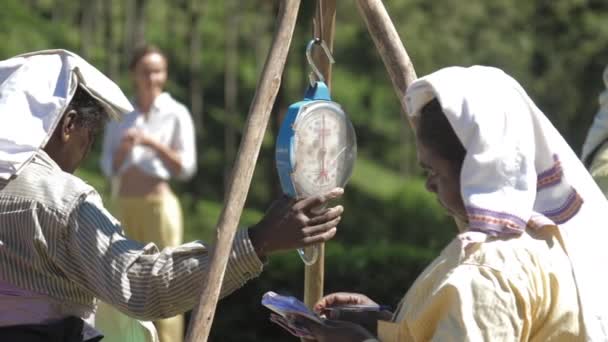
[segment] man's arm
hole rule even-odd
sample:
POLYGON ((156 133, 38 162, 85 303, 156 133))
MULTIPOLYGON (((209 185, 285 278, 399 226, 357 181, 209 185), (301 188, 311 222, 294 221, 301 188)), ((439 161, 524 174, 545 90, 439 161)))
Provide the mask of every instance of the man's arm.
MULTIPOLYGON (((190 310, 198 299, 204 279, 208 272, 210 264, 209 248, 201 242, 192 242, 176 247, 166 248, 161 251, 152 243, 146 245, 126 238, 122 233, 122 227, 103 207, 100 197, 95 193, 86 198, 71 215, 68 228, 55 249, 55 261, 68 277, 98 297, 135 317, 147 320, 169 317, 190 310)), ((342 195, 343 190, 338 188, 326 194, 299 200, 295 200, 284 197, 274 203, 261 221, 250 229, 239 231, 235 237, 222 285, 221 296, 229 294, 262 271, 262 259, 273 252, 302 247, 329 240, 334 236, 343 210, 340 205, 320 211, 313 210, 342 195)))
MULTIPOLYGON (((201 242, 194 242, 171 248, 166 248, 161 251, 152 243, 145 244, 130 240, 123 235, 119 223, 103 208, 99 195, 94 195, 81 203, 70 219, 70 224, 63 248, 59 248, 56 261, 68 277, 104 301, 139 319, 152 320, 173 316, 191 309, 198 299, 204 279, 208 271, 210 259, 209 248, 201 242)), ((225 275, 221 296, 225 296, 242 286, 246 281, 259 275, 263 267, 248 236, 245 229, 236 234, 225 275)))

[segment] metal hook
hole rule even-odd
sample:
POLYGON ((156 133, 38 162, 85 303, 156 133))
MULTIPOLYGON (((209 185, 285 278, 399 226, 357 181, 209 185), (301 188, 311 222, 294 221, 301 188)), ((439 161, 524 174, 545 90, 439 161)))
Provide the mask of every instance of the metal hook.
POLYGON ((309 76, 311 86, 314 86, 315 82, 318 81, 325 82, 324 77, 315 64, 312 57, 312 49, 315 44, 320 45, 325 53, 330 63, 331 64, 336 63, 328 47, 324 41, 318 38, 315 38, 309 42, 306 48, 306 54, 307 60, 312 70, 311 74, 309 76), (316 75, 316 80, 314 78, 316 75))

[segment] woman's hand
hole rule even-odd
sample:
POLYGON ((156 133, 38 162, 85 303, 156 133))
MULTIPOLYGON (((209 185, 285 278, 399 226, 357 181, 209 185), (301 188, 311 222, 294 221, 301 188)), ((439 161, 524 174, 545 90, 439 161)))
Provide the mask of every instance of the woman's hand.
POLYGON ((257 253, 262 258, 271 253, 278 251, 300 248, 327 241, 334 237, 336 233, 336 226, 340 222, 343 209, 341 205, 325 209, 317 210, 331 200, 338 198, 343 194, 343 189, 337 188, 326 194, 299 200, 295 200, 285 196, 274 202, 260 222, 249 229, 250 238, 257 253))
POLYGON ((308 330, 318 342, 360 342, 377 341, 376 337, 364 328, 361 326, 354 323, 343 321, 335 321, 327 320, 321 323, 306 318, 302 316, 295 316, 291 318, 295 324, 308 330))
POLYGON ((117 172, 122 165, 125 159, 128 154, 133 148, 137 142, 134 129, 128 129, 122 137, 119 145, 114 155, 112 167, 113 167, 113 172, 117 172))
POLYGON ((341 292, 337 292, 325 296, 318 301, 314 306, 314 311, 320 314, 327 314, 327 308, 339 306, 350 305, 378 305, 377 303, 368 297, 362 294, 357 293, 341 292))
POLYGON ((173 175, 176 175, 182 172, 181 156, 178 152, 169 146, 164 145, 151 136, 138 129, 132 128, 125 133, 120 149, 121 149, 123 144, 130 150, 136 145, 144 146, 153 150, 173 175))
POLYGON ((362 326, 373 333, 377 333, 377 320, 386 320, 388 321, 392 319, 392 312, 385 310, 381 310, 379 305, 368 297, 362 294, 356 293, 338 292, 326 296, 321 299, 315 304, 314 309, 318 314, 323 315, 332 320, 338 320, 351 322, 362 326), (356 308, 348 309, 346 308, 340 309, 340 307, 349 306, 353 305, 368 306, 371 308, 356 308))
POLYGON ((157 141, 142 131, 138 129, 129 129, 124 136, 123 141, 130 141, 132 145, 140 145, 149 147, 157 150, 159 149, 159 145, 157 141))

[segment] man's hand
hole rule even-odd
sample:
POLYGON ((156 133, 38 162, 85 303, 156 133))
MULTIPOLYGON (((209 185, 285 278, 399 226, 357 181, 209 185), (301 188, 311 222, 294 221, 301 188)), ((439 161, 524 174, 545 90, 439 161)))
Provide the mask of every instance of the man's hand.
POLYGON ((337 188, 326 194, 299 200, 295 200, 285 196, 274 202, 260 222, 249 229, 250 240, 261 259, 273 252, 300 248, 327 241, 334 237, 336 233, 336 227, 340 220, 343 209, 341 205, 321 210, 317 210, 329 201, 340 197, 343 193, 343 189, 337 188))
POLYGON ((322 323, 317 322, 299 315, 295 315, 291 318, 295 324, 308 330, 318 342, 357 342, 378 341, 374 335, 361 326, 350 322, 326 320, 322 323))

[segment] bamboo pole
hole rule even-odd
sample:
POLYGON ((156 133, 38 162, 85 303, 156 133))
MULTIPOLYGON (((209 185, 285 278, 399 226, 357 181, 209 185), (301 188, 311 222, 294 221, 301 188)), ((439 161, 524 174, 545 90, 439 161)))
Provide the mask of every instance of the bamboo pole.
POLYGON ((198 304, 194 309, 186 338, 187 342, 207 341, 212 324, 228 259, 231 251, 233 241, 249 188, 259 152, 269 118, 279 87, 295 26, 299 7, 301 0, 283 0, 280 5, 278 17, 278 24, 265 65, 252 102, 244 130, 242 141, 240 145, 229 185, 224 207, 220 215, 216 232, 216 242, 211 252, 211 261, 209 273, 202 285, 202 293, 198 304))
POLYGON ((393 85, 395 91, 403 110, 403 114, 407 117, 407 109, 404 95, 407 88, 417 77, 411 60, 405 49, 397 31, 394 26, 381 0, 357 0, 357 6, 386 68, 393 85))
MULTIPOLYGON (((324 257, 325 243, 318 244, 319 251, 318 258, 314 264, 305 266, 304 293, 304 302, 310 309, 323 296, 324 284, 324 257)), ((334 34, 335 30, 336 0, 318 0, 322 3, 317 7, 314 24, 314 36, 323 39, 328 47, 329 51, 333 51, 334 34)), ((323 75, 327 85, 331 90, 331 64, 321 48, 316 48, 312 54, 315 64, 323 75)))

